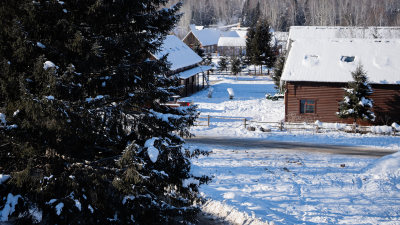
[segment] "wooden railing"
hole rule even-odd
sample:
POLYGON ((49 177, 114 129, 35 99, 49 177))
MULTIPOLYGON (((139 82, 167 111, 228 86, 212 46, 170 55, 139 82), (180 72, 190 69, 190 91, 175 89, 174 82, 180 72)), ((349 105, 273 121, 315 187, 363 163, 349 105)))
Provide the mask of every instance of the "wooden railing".
MULTIPOLYGON (((218 123, 212 120, 212 119, 241 121, 245 129, 256 128, 257 124, 260 128, 264 124, 268 125, 268 128, 273 128, 276 130, 282 131, 303 130, 313 131, 317 133, 327 131, 339 131, 359 133, 371 133, 371 126, 362 126, 355 124, 348 124, 344 126, 340 129, 334 128, 321 127, 314 123, 292 123, 280 121, 276 122, 277 121, 259 121, 253 120, 249 118, 243 117, 235 117, 213 116, 208 115, 199 117, 194 126, 205 126, 209 127, 213 123, 218 123)), ((400 134, 400 131, 399 131, 392 127, 391 131, 383 134, 389 135, 391 134, 395 136, 400 134)), ((263 129, 264 131, 269 129, 263 129)))

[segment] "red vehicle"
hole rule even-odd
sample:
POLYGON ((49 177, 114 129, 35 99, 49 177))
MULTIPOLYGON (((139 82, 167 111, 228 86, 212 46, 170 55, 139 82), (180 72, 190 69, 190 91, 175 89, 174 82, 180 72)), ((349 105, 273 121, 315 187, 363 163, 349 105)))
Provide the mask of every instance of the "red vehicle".
POLYGON ((165 104, 164 105, 172 107, 190 106, 193 104, 191 101, 180 101, 181 96, 177 95, 173 96, 171 96, 169 101, 165 104))

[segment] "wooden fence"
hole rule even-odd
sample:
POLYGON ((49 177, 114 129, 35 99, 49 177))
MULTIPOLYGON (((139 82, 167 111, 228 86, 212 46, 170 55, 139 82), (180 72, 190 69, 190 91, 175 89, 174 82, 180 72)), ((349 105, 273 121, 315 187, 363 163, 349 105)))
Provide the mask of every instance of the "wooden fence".
MULTIPOLYGON (((208 115, 208 116, 197 117, 201 120, 196 120, 195 126, 205 126, 209 127, 213 123, 212 119, 225 120, 230 120, 241 121, 245 129, 255 130, 257 126, 263 131, 272 131, 268 128, 273 128, 280 131, 305 130, 309 131, 313 131, 317 133, 329 131, 340 131, 358 133, 372 133, 371 130, 372 126, 362 126, 355 124, 349 124, 342 126, 338 129, 332 127, 330 128, 318 126, 318 124, 312 123, 290 123, 281 121, 277 122, 256 121, 248 118, 242 117, 232 117, 216 116, 212 116, 208 115), (262 128, 262 125, 267 125, 267 128, 268 129, 262 128)), ((390 132, 381 132, 384 134, 389 135, 391 134, 395 136, 400 134, 396 129, 392 127, 390 132)))

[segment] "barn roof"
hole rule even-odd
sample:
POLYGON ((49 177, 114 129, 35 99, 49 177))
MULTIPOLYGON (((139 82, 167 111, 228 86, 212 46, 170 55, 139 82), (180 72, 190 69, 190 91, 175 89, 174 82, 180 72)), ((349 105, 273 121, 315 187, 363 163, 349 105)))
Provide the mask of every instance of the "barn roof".
POLYGON ((246 39, 241 37, 220 37, 218 42, 218 46, 221 47, 246 47, 246 39))
POLYGON ((379 38, 384 39, 393 39, 400 38, 400 27, 354 27, 332 26, 291 26, 289 33, 289 39, 293 40, 304 39, 315 39, 338 38, 350 38, 373 39, 379 38))
POLYGON ((203 59, 198 55, 189 47, 177 37, 173 35, 168 35, 164 41, 162 47, 161 45, 160 51, 153 55, 155 58, 159 59, 164 56, 168 54, 167 61, 171 63, 171 71, 175 70, 200 63, 203 59))
POLYGON ((304 39, 293 42, 292 46, 287 58, 281 80, 284 81, 299 81, 322 82, 347 82, 352 80, 351 72, 355 70, 357 65, 361 63, 366 71, 370 83, 383 84, 400 84, 400 39, 304 39))

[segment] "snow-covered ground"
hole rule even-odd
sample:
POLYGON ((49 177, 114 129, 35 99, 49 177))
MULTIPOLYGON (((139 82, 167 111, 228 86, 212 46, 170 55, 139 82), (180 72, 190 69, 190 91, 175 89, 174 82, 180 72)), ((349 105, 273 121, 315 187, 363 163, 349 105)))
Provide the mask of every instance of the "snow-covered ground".
MULTIPOLYGON (((275 94, 274 84, 268 77, 252 76, 220 76, 210 76, 210 80, 216 83, 210 87, 213 89, 212 99, 207 97, 209 90, 206 89, 184 99, 192 101, 198 105, 201 117, 212 116, 216 116, 229 118, 236 117, 236 120, 210 118, 210 127, 204 126, 199 126, 191 128, 191 132, 197 136, 225 136, 243 138, 261 138, 267 140, 278 141, 305 142, 323 144, 353 145, 360 146, 365 146, 393 150, 400 150, 400 138, 392 136, 384 135, 367 134, 365 135, 348 133, 341 131, 331 131, 323 133, 317 133, 313 131, 290 131, 282 132, 272 128, 272 132, 250 131, 244 128, 244 119, 262 122, 278 122, 284 120, 284 104, 283 99, 275 101, 265 99, 266 94, 275 94), (232 88, 234 92, 234 98, 230 101, 227 88, 232 88)), ((250 123, 251 126, 258 126, 269 127, 265 124, 250 123)), ((205 118, 200 118, 199 123, 203 125, 207 124, 205 118)))
POLYGON ((191 146, 213 151, 208 157, 202 157, 193 161, 193 169, 196 175, 207 174, 213 177, 212 182, 201 187, 201 191, 206 198, 210 199, 203 207, 204 211, 227 220, 235 224, 267 224, 272 222, 276 224, 400 224, 400 152, 380 159, 361 157, 325 154, 296 153, 279 150, 274 151, 259 149, 248 149, 223 148, 219 146, 198 146, 191 146))
MULTIPOLYGON (((211 143, 207 145, 188 145, 192 148, 199 148, 211 151, 210 155, 192 161, 195 174, 206 174, 213 177, 212 182, 201 187, 201 191, 208 201, 203 207, 204 211, 225 219, 235 224, 387 224, 400 224, 400 152, 380 159, 357 156, 349 156, 319 153, 311 153, 279 150, 251 149, 218 146, 211 143)), ((241 117, 237 120, 212 119, 210 127, 204 126, 191 128, 196 136, 227 136, 235 138, 258 138, 266 140, 327 144, 353 145, 387 149, 395 151, 399 150, 400 137, 368 134, 368 135, 353 134, 337 131, 318 133, 311 131, 282 132, 275 129, 271 132, 251 131, 244 129, 242 118, 260 121, 281 121, 284 116, 283 100, 273 101, 264 99, 265 94, 274 92, 273 83, 266 77, 231 77, 213 76, 213 80, 222 79, 213 85, 213 98, 207 98, 207 89, 188 98, 198 105, 202 116, 241 117), (230 99, 226 88, 232 88, 235 94, 234 99, 230 99)))

